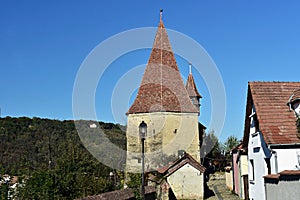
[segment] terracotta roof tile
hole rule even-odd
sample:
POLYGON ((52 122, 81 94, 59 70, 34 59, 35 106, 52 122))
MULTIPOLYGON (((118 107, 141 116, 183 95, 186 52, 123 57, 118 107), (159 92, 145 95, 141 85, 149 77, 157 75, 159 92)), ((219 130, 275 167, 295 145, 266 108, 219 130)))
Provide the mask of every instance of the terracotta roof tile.
POLYGON ((158 169, 156 170, 160 173, 166 175, 164 176, 168 176, 176 171, 182 167, 186 164, 190 164, 191 165, 197 169, 201 172, 204 173, 206 169, 205 167, 198 162, 191 156, 187 153, 185 153, 182 157, 173 162, 168 165, 165 166, 158 169))
POLYGON ((162 20, 160 20, 153 46, 148 62, 136 99, 126 114, 139 113, 158 112, 162 111, 171 112, 198 113, 197 108, 192 103, 184 86, 184 84, 175 59, 168 37, 167 33, 162 20))
POLYGON ((77 200, 124 200, 133 199, 135 197, 133 189, 122 189, 124 190, 119 190, 103 193, 98 195, 90 196, 85 197, 76 199, 77 200))
POLYGON ((278 179, 282 176, 300 176, 300 170, 285 170, 277 174, 271 174, 264 176, 264 178, 271 179, 278 179))
POLYGON ((300 175, 300 170, 285 170, 279 173, 281 175, 300 175))
POLYGON ((197 97, 202 98, 202 97, 199 93, 196 87, 192 73, 189 73, 189 74, 186 85, 186 89, 188 93, 189 96, 192 97, 197 97))
POLYGON ((280 178, 280 174, 269 174, 265 176, 263 176, 263 178, 270 179, 279 179, 280 178))
POLYGON ((260 130, 267 144, 281 144, 300 143, 300 138, 299 140, 296 124, 296 119, 294 113, 290 111, 287 105, 288 100, 295 90, 300 89, 300 82, 249 82, 247 106, 245 128, 244 141, 247 137, 245 137, 249 130, 249 120, 247 119, 251 111, 250 107, 253 103, 255 107, 260 130))

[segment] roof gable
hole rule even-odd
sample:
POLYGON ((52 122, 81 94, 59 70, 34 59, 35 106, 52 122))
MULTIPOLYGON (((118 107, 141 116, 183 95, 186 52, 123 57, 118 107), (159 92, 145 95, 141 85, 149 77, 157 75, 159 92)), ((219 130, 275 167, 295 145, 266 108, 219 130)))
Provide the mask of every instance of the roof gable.
POLYGON ((264 139, 267 144, 285 144, 300 143, 296 123, 296 119, 294 113, 290 111, 287 105, 288 100, 295 90, 300 88, 300 82, 249 82, 248 87, 248 92, 246 109, 245 124, 244 137, 243 141, 247 143, 249 139, 250 120, 249 118, 251 111, 252 106, 254 106, 256 111, 257 118, 259 125, 259 129, 263 135, 264 139))
POLYGON ((157 170, 160 174, 164 174, 164 176, 168 176, 172 174, 187 164, 189 164, 198 170, 203 173, 205 172, 206 168, 198 162, 190 155, 187 153, 185 153, 182 157, 173 162, 168 165, 165 166, 158 169, 157 170))
POLYGON ((162 19, 160 19, 151 54, 139 88, 137 96, 134 101, 127 114, 139 113, 160 112, 164 111, 167 112, 198 113, 197 108, 192 103, 186 90, 173 53, 162 19))

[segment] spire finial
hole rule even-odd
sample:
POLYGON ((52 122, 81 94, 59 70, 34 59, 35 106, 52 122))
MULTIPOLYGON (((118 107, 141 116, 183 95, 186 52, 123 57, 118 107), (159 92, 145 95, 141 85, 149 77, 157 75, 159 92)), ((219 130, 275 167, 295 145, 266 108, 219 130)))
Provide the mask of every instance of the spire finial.
POLYGON ((160 9, 160 20, 162 20, 162 17, 163 9, 160 9))
POLYGON ((192 65, 193 64, 189 63, 189 73, 192 74, 192 65))

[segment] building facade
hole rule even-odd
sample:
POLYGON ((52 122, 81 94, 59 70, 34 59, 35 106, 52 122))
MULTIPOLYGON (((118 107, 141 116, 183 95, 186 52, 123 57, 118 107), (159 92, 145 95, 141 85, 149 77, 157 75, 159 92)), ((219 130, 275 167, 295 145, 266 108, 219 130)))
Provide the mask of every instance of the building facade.
POLYGON ((264 177, 280 173, 286 170, 293 170, 297 171, 300 170, 298 157, 300 150, 300 140, 297 129, 295 113, 287 105, 291 98, 292 93, 300 88, 300 82, 250 82, 248 86, 248 91, 246 111, 244 137, 243 140, 248 152, 248 168, 249 190, 249 199, 266 199, 266 190, 264 177))

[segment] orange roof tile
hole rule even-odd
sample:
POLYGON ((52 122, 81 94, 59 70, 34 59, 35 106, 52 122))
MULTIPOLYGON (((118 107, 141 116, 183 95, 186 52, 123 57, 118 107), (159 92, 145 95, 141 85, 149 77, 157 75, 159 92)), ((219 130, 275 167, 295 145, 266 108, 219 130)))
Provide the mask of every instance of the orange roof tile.
POLYGON ((249 137, 249 123, 250 125, 249 116, 251 113, 251 108, 254 103, 259 126, 259 128, 267 144, 285 144, 300 143, 296 124, 296 120, 294 112, 290 111, 287 105, 288 100, 295 90, 300 88, 300 82, 249 82, 248 87, 248 93, 246 110, 245 125, 244 141, 248 141, 249 137))
POLYGON ((300 176, 300 170, 285 170, 277 174, 269 174, 265 176, 263 176, 264 178, 271 179, 278 179, 282 176, 300 176))
POLYGON ((148 62, 137 96, 127 113, 127 114, 157 112, 164 111, 169 112, 198 113, 197 108, 192 103, 184 86, 184 84, 175 59, 162 19, 160 19, 152 50, 148 62))
POLYGON ((186 85, 186 89, 188 93, 189 96, 192 97, 197 97, 202 98, 202 97, 199 93, 196 87, 192 73, 189 73, 189 74, 186 85))
POLYGON ((206 169, 205 167, 195 160, 192 156, 187 153, 185 153, 182 157, 176 160, 168 165, 165 166, 158 169, 156 170, 161 174, 165 174, 163 175, 168 176, 176 171, 182 167, 186 164, 190 164, 191 165, 197 169, 201 172, 204 173, 206 169))

